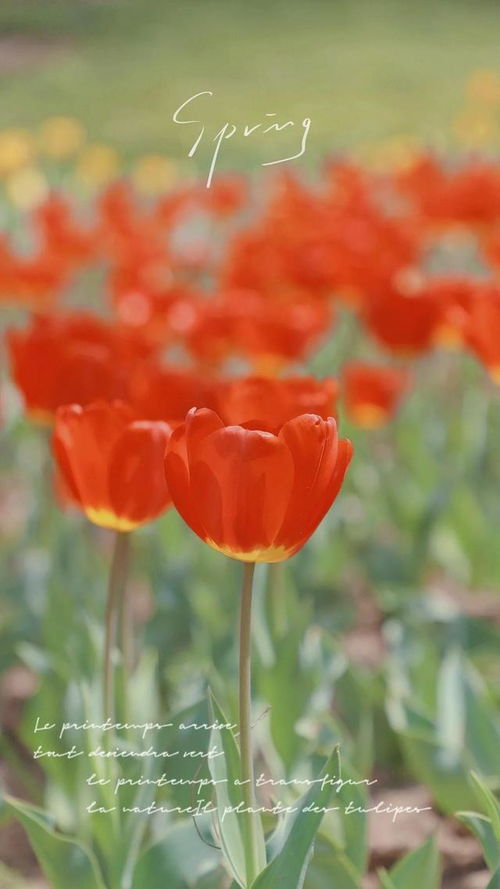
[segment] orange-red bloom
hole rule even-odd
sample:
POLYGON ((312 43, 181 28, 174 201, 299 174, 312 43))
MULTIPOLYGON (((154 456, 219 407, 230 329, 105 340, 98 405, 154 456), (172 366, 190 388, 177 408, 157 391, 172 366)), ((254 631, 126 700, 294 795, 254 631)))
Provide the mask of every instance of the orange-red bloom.
POLYGON ((482 362, 495 383, 500 384, 500 288, 492 287, 484 290, 478 294, 472 305, 466 331, 467 342, 477 358, 482 362))
POLYGON ((98 398, 126 398, 129 376, 134 364, 142 360, 145 350, 144 343, 127 331, 121 330, 96 317, 84 313, 48 318, 35 318, 28 330, 10 330, 7 338, 10 354, 12 376, 23 395, 27 410, 32 418, 51 422, 57 407, 70 403, 86 404, 98 398))
POLYGON ((74 502, 78 504, 92 522, 103 527, 125 532, 156 518, 169 506, 171 502, 163 470, 163 457, 172 430, 166 423, 138 421, 129 407, 121 403, 95 402, 85 408, 75 405, 61 407, 57 414, 53 443, 53 449, 62 478, 74 502))
POLYGON ((217 385, 215 381, 193 370, 161 365, 151 362, 140 365, 130 382, 130 402, 141 417, 153 420, 165 420, 173 426, 183 422, 189 410, 194 407, 206 407, 215 408, 217 404, 216 395, 217 385))
POLYGON ((406 371, 396 368, 378 366, 361 362, 350 362, 344 366, 342 376, 344 401, 346 412, 350 420, 357 425, 364 428, 375 428, 387 422, 395 413, 402 397, 409 385, 409 376, 406 371))
POLYGON ((338 439, 336 421, 332 418, 325 420, 316 415, 305 414, 286 422, 276 434, 260 429, 234 425, 226 426, 214 411, 204 409, 190 411, 185 422, 172 433, 165 458, 166 477, 174 505, 191 529, 210 546, 233 558, 248 562, 279 562, 295 554, 307 541, 330 508, 338 493, 352 455, 352 447, 350 441, 338 439))
POLYGON ((219 384, 218 413, 226 423, 241 425, 255 421, 261 423, 263 428, 272 429, 279 428, 287 421, 305 413, 313 413, 324 419, 335 415, 335 405, 338 392, 338 383, 332 378, 318 380, 310 376, 282 378, 247 376, 219 384))

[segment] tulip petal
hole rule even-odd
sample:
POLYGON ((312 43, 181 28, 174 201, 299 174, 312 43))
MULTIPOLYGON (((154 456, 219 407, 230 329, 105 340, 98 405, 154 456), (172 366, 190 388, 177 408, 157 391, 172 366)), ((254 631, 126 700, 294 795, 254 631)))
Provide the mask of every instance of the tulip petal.
POLYGON ((141 524, 158 516, 171 503, 164 471, 164 455, 171 432, 169 425, 162 422, 149 422, 143 421, 129 424, 114 445, 109 462, 108 487, 111 510, 114 514, 137 524, 141 524))
POLYGON ((174 431, 169 441, 165 458, 165 470, 168 487, 174 504, 179 513, 191 529, 203 539, 207 539, 198 504, 198 495, 196 491, 192 490, 190 472, 190 457, 206 436, 219 429, 224 428, 222 422, 214 412, 208 409, 193 410, 188 413, 185 423, 174 431))
POLYGON ((294 484, 287 510, 287 515, 278 536, 278 541, 286 546, 293 547, 295 551, 301 547, 312 534, 332 504, 338 491, 347 466, 346 457, 348 450, 338 440, 335 420, 331 417, 326 421, 315 415, 302 415, 284 425, 280 433, 280 438, 288 447, 292 456, 295 469, 294 484), (343 468, 343 472, 339 472, 339 466, 343 468))
POLYGON ((54 451, 57 458, 62 452, 66 455, 59 464, 72 492, 78 492, 78 499, 86 510, 89 506, 92 510, 110 509, 107 471, 109 456, 113 447, 132 417, 130 410, 125 405, 115 404, 111 410, 110 405, 103 402, 97 402, 84 409, 74 404, 58 410, 54 439, 54 451))
POLYGON ((279 439, 270 433, 245 429, 241 427, 227 427, 212 433, 199 448, 193 450, 191 461, 191 487, 196 496, 202 515, 202 522, 207 538, 218 546, 239 554, 263 550, 272 546, 278 530, 281 526, 293 483, 293 466, 289 451, 279 439))

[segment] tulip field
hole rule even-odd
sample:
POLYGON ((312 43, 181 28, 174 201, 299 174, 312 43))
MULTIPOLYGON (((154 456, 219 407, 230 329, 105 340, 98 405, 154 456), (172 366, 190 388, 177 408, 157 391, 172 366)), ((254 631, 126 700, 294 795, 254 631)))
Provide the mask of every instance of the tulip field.
MULTIPOLYGON (((500 75, 480 69, 468 84, 468 100, 477 112, 474 139, 428 145, 401 138, 376 149, 312 152, 304 161, 272 165, 270 147, 239 145, 244 164, 231 166, 244 125, 210 155, 180 162, 161 147, 134 159, 134 141, 148 131, 146 106, 122 157, 114 144, 89 140, 82 119, 63 110, 31 128, 10 121, 0 134, 0 889, 500 889, 500 159, 486 137, 500 106, 500 75)), ((196 93, 194 78, 176 103, 196 93)), ((51 73, 37 85, 41 102, 51 73)))
POLYGON ((10 873, 41 874, 51 887, 226 889, 321 889, 499 886, 498 596, 500 573, 498 436, 500 167, 488 159, 450 161, 429 153, 416 156, 404 170, 372 172, 346 159, 328 162, 313 178, 282 172, 257 182, 234 174, 219 175, 210 190, 187 182, 146 199, 123 177, 85 198, 56 187, 31 210, 16 210, 2 245, 0 273, 4 339, 2 497, 4 728, 3 856, 10 873))

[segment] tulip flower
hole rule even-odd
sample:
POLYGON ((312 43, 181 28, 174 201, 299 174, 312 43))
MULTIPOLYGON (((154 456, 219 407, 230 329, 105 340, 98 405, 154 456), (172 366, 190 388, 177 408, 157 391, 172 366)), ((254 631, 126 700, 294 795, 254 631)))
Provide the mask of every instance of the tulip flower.
POLYGON ((165 460, 166 476, 174 505, 192 530, 213 548, 244 563, 240 616, 239 649, 239 709, 240 777, 246 810, 243 823, 246 885, 251 886, 259 871, 258 836, 260 831, 255 810, 255 786, 251 734, 251 621, 253 574, 256 562, 278 563, 296 553, 310 537, 336 498, 352 455, 352 447, 350 441, 338 439, 335 419, 305 413, 285 422, 275 433, 263 430, 258 423, 226 426, 216 413, 208 409, 192 409, 183 424, 174 430, 168 444, 165 460))
POLYGON ((95 524, 118 531, 129 531, 156 518, 170 505, 170 497, 162 469, 162 459, 171 431, 167 423, 138 421, 129 407, 121 403, 94 402, 86 407, 71 405, 60 408, 57 414, 53 444, 55 457, 64 480, 74 500, 95 524))
POLYGON ((336 423, 333 417, 325 420, 316 415, 304 414, 284 423, 276 434, 257 428, 226 426, 215 412, 207 409, 189 411, 185 424, 173 431, 166 453, 166 476, 174 505, 189 526, 209 545, 231 557, 247 562, 278 562, 293 556, 307 541, 330 508, 339 491, 352 454, 351 442, 338 439, 336 423))
POLYGON ((140 365, 130 381, 130 402, 141 417, 153 420, 164 420, 173 425, 183 422, 188 411, 194 406, 216 408, 216 391, 217 385, 215 381, 194 370, 172 366, 163 366, 153 361, 140 365))
POLYGON ((57 414, 53 443, 54 454, 63 480, 73 499, 93 523, 115 531, 115 542, 109 580, 105 627, 103 692, 104 718, 113 717, 112 649, 118 612, 120 616, 124 668, 123 677, 124 684, 131 660, 130 650, 131 636, 126 598, 126 582, 130 531, 160 515, 171 503, 163 471, 163 456, 171 431, 167 423, 138 421, 126 405, 118 403, 95 402, 84 408, 77 405, 62 407, 57 414))
POLYGON ((7 337, 13 378, 22 393, 28 414, 35 420, 51 423, 58 408, 69 403, 87 404, 99 398, 112 399, 126 397, 130 370, 143 359, 147 347, 140 337, 89 314, 75 313, 47 318, 35 318, 27 330, 9 330, 7 337))
POLYGON ((383 367, 361 362, 349 362, 343 368, 342 379, 345 408, 349 419, 355 424, 366 429, 375 428, 387 422, 395 413, 402 397, 409 385, 409 376, 407 372, 399 368, 383 367))
POLYGON ((466 329, 466 339, 469 346, 476 357, 484 366, 495 383, 500 384, 500 288, 492 287, 480 294, 473 304, 466 329))
POLYGON ((332 378, 318 380, 310 376, 278 378, 247 376, 219 384, 218 413, 229 424, 241 425, 258 419, 270 430, 280 427, 289 420, 304 413, 313 413, 325 419, 335 414, 335 404, 338 391, 338 383, 332 378))

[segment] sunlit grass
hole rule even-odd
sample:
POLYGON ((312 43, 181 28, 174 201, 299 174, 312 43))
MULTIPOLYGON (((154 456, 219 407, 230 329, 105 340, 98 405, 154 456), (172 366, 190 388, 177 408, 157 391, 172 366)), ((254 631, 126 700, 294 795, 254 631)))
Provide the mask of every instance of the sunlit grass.
MULTIPOLYGON (((498 66, 497 36, 500 28, 500 7, 487 3, 404 4, 389 0, 379 3, 355 2, 230 3, 226 0, 209 3, 173 4, 151 0, 139 3, 101 3, 77 2, 42 3, 5 1, 0 5, 0 30, 5 34, 20 33, 60 40, 65 49, 42 64, 0 74, 0 125, 33 126, 48 114, 75 114, 86 123, 92 139, 114 142, 127 156, 154 149, 184 156, 192 139, 191 129, 174 126, 171 114, 182 101, 202 89, 215 91, 206 116, 212 134, 227 120, 240 124, 260 122, 268 110, 298 121, 308 114, 313 120, 307 157, 312 164, 326 153, 398 135, 418 136, 438 144, 446 138, 450 123, 461 104, 464 82, 475 69, 498 66)), ((225 147, 225 159, 248 167, 266 159, 267 146, 260 139, 235 139, 225 147)))

